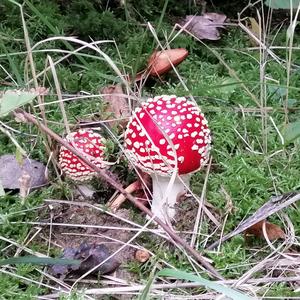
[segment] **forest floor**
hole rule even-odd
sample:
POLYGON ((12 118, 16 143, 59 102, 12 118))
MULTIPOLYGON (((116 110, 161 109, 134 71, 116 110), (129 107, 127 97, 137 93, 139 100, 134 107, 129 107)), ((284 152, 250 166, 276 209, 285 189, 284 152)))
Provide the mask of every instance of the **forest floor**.
MULTIPOLYGON (((190 97, 197 102, 207 119, 213 138, 210 164, 192 176, 189 194, 180 198, 173 230, 198 251, 203 254, 225 279, 228 287, 232 287, 250 297, 268 299, 299 299, 300 223, 298 202, 267 216, 268 228, 252 227, 245 233, 240 233, 209 251, 208 246, 234 230, 240 223, 256 213, 272 197, 299 190, 300 143, 300 84, 300 37, 292 30, 290 17, 284 13, 272 17, 258 5, 244 10, 238 21, 237 14, 242 8, 206 6, 205 10, 230 15, 217 40, 202 40, 173 28, 175 24, 191 14, 200 14, 202 7, 196 6, 190 1, 161 1, 158 6, 151 1, 124 1, 125 5, 107 1, 25 1, 23 12, 12 0, 0 3, 0 91, 12 89, 27 90, 38 85, 48 89, 43 105, 36 100, 23 108, 39 118, 52 130, 63 137, 67 127, 74 129, 87 122, 94 122, 93 127, 106 137, 109 162, 117 162, 110 167, 111 177, 125 187, 137 179, 135 171, 122 152, 124 126, 111 126, 112 115, 107 109, 103 88, 120 83, 125 99, 141 100, 158 95, 173 95, 190 97), (125 80, 127 73, 131 78, 146 67, 149 56, 155 51, 166 48, 186 48, 189 54, 183 62, 169 72, 135 84, 125 80), (273 239, 265 239, 272 230, 280 233, 273 239), (62 114, 62 102, 66 115, 62 114), (28 46, 32 54, 28 56, 28 46)), ((185 286, 186 281, 178 280, 176 288, 170 284, 176 280, 156 275, 161 269, 172 268, 212 280, 206 271, 180 246, 171 244, 163 229, 153 224, 147 225, 146 215, 127 200, 117 212, 110 211, 106 204, 118 191, 103 180, 94 180, 90 183, 93 193, 89 195, 78 192, 78 185, 62 176, 57 167, 58 143, 41 133, 35 125, 18 121, 11 115, 1 118, 0 147, 0 154, 20 154, 13 141, 19 144, 29 158, 43 162, 48 168, 48 184, 32 192, 24 199, 20 198, 17 190, 7 190, 0 202, 0 259, 29 255, 59 258, 64 249, 105 244, 110 254, 116 253, 116 271, 100 277, 94 274, 86 276, 76 271, 55 277, 52 268, 30 264, 0 265, 0 299, 191 299, 215 299, 217 292, 198 283, 191 287, 185 286), (142 249, 149 257, 145 262, 138 261, 136 251, 142 249)))

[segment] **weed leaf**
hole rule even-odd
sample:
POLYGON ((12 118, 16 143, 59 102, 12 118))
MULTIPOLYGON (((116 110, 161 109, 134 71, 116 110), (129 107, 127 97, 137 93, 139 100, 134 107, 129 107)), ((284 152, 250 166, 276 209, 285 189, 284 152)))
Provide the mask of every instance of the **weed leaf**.
POLYGON ((300 121, 297 121, 290 123, 285 126, 283 130, 283 135, 285 142, 285 144, 288 144, 292 142, 298 138, 300 137, 300 121))
POLYGON ((300 3, 300 0, 268 0, 264 2, 266 3, 265 4, 273 9, 288 9, 292 8, 296 9, 300 3))
POLYGON ((151 273, 147 283, 144 289, 140 295, 138 299, 139 300, 146 300, 150 299, 149 295, 151 287, 153 282, 156 277, 154 273, 155 272, 155 268, 154 268, 151 273))
POLYGON ((0 95, 0 117, 2 117, 6 115, 17 108, 30 102, 37 96, 37 92, 29 92, 17 90, 10 90, 3 93, 5 94, 0 95))
POLYGON ((166 277, 166 276, 170 277, 174 277, 178 279, 185 280, 186 280, 199 283, 210 289, 214 290, 227 296, 234 300, 250 300, 254 298, 252 298, 239 292, 235 290, 217 283, 208 280, 203 278, 204 277, 194 275, 186 272, 172 269, 163 269, 156 275, 166 277))

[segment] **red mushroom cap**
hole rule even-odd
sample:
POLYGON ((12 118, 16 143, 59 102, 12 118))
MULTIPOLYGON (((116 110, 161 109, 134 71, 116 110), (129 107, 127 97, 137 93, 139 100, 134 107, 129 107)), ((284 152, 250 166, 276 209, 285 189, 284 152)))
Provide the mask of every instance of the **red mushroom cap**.
MULTIPOLYGON (((101 135, 89 129, 82 129, 71 133, 66 136, 65 140, 77 150, 81 152, 83 156, 90 160, 96 166, 100 168, 105 168, 106 166, 104 163, 104 151, 105 147, 104 144, 105 140, 101 135)), ((62 170, 66 175, 66 176, 75 181, 83 181, 91 179, 92 177, 96 175, 96 172, 88 166, 74 154, 63 146, 60 148, 59 159, 59 164, 62 170)))
POLYGON ((149 173, 156 172, 161 175, 168 175, 172 173, 177 166, 178 175, 185 174, 197 171, 205 164, 208 159, 211 141, 210 131, 207 125, 207 121, 197 105, 183 97, 169 96, 164 95, 149 99, 136 109, 134 115, 128 125, 125 134, 125 149, 127 154, 136 166, 149 173))

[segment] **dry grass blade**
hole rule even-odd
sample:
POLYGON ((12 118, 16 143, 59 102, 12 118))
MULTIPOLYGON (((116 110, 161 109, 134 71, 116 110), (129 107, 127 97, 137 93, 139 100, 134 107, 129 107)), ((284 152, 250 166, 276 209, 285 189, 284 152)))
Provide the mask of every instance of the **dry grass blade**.
POLYGON ((202 218, 202 210, 204 205, 204 201, 206 192, 207 184, 211 166, 212 161, 212 157, 210 157, 210 158, 207 169, 204 185, 203 186, 201 195, 198 208, 197 214, 194 226, 193 233, 190 244, 193 247, 195 244, 197 236, 197 232, 200 230, 201 226, 198 226, 201 224, 202 218))
MULTIPOLYGON (((118 295, 124 294, 128 292, 138 292, 144 290, 145 285, 136 285, 132 286, 127 286, 109 287, 88 289, 84 290, 86 295, 118 295)), ((297 275, 292 277, 268 277, 251 279, 247 281, 247 286, 245 283, 245 288, 250 284, 261 284, 263 285, 267 283, 284 282, 291 282, 296 281, 300 279, 297 275)), ((159 290, 168 290, 178 288, 194 288, 201 287, 201 284, 194 282, 185 282, 183 283, 179 282, 175 282, 175 283, 155 284, 152 285, 152 291, 159 290)), ((215 294, 207 293, 208 294, 203 294, 203 298, 199 296, 194 299, 207 299, 209 300, 214 299, 215 294), (207 295, 207 297, 204 296, 207 295)), ((217 282, 229 285, 236 283, 236 280, 227 280, 223 281, 217 281, 217 282)), ((60 294, 53 294, 49 295, 44 295, 45 299, 53 299, 57 298, 60 294)), ((188 298, 181 297, 176 299, 191 299, 189 294, 188 298)), ((42 297, 37 299, 43 299, 42 297)), ((292 299, 298 299, 297 297, 292 299)))
POLYGON ((48 55, 47 58, 48 59, 52 74, 55 85, 56 90, 59 102, 59 104, 62 114, 65 127, 66 130, 68 134, 70 133, 70 129, 64 104, 62 97, 61 89, 53 61, 51 57, 51 56, 48 55))
POLYGON ((216 247, 219 243, 223 243, 223 242, 244 231, 248 228, 261 221, 265 219, 269 216, 277 212, 299 200, 300 200, 300 193, 292 192, 281 195, 273 197, 259 209, 250 217, 244 221, 234 230, 230 233, 224 236, 220 240, 215 242, 208 247, 208 249, 212 249, 216 247))

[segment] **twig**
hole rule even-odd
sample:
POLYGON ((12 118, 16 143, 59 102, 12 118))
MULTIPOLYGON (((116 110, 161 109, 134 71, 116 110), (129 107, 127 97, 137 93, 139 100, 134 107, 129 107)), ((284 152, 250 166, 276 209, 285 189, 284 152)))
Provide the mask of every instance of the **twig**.
MULTIPOLYGON (((86 295, 111 295, 122 294, 128 292, 139 292, 145 289, 146 285, 134 285, 128 286, 109 287, 90 289, 86 289, 85 292, 86 295)), ((176 283, 154 284, 151 287, 151 291, 168 289, 169 290, 179 288, 195 288, 203 286, 203 283, 191 282, 174 282, 176 283)), ((279 282, 291 282, 300 280, 298 275, 293 277, 273 277, 257 278, 248 280, 246 284, 265 284, 279 282)), ((61 291, 61 294, 52 294, 43 296, 47 299, 54 299, 58 297, 64 293, 69 293, 66 291, 61 291)), ((217 282, 230 285, 236 282, 236 280, 227 280, 223 281, 217 281, 217 282)), ((38 297, 38 299, 44 299, 39 297, 38 297)), ((208 299, 213 299, 212 297, 208 299)))
MULTIPOLYGON (((126 199, 126 197, 121 192, 121 194, 110 202, 109 201, 108 206, 113 212, 117 211, 122 204, 126 199)), ((142 187, 140 181, 141 180, 136 180, 136 181, 132 183, 124 189, 129 194, 131 194, 136 191, 141 189, 142 187)))
POLYGON ((220 242, 220 244, 238 234, 244 231, 248 228, 257 223, 265 219, 271 215, 279 211, 297 201, 300 200, 300 193, 290 192, 291 193, 286 193, 279 196, 271 197, 271 199, 260 208, 254 214, 237 226, 237 228, 228 234, 224 236, 218 241, 215 242, 208 247, 209 250, 214 249, 220 242))
POLYGON ((214 277, 218 279, 224 279, 211 264, 205 260, 205 258, 197 251, 189 245, 180 237, 166 224, 162 220, 156 216, 153 218, 153 213, 141 203, 135 199, 132 195, 128 194, 123 187, 101 169, 96 166, 68 143, 46 126, 42 123, 38 122, 34 116, 26 112, 21 109, 16 109, 15 112, 22 115, 30 122, 34 124, 39 127, 39 129, 48 135, 62 145, 67 149, 77 156, 86 164, 90 167, 97 172, 98 176, 105 180, 107 182, 113 187, 118 190, 129 200, 137 207, 152 218, 158 225, 162 227, 165 231, 171 238, 172 243, 176 245, 176 243, 183 247, 188 253, 192 256, 214 277))
POLYGON ((192 238, 190 243, 191 247, 194 247, 199 229, 200 220, 202 217, 202 211, 204 204, 204 200, 206 192, 207 184, 211 166, 212 161, 212 157, 210 157, 206 173, 205 181, 203 186, 198 208, 195 223, 193 230, 192 238))

